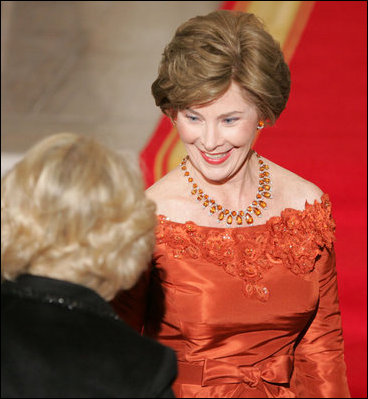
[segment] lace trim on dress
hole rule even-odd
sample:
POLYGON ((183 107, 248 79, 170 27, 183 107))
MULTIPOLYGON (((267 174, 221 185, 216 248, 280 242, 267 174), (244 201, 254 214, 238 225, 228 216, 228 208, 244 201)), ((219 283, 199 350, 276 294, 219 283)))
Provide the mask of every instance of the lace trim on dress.
POLYGON ((244 281, 243 291, 246 296, 255 297, 262 301, 267 301, 269 294, 268 288, 263 285, 261 281, 265 272, 277 264, 286 266, 290 271, 297 275, 310 273, 314 268, 317 257, 321 254, 324 247, 331 248, 335 238, 335 224, 331 212, 331 203, 327 194, 323 194, 319 203, 316 199, 312 205, 306 202, 304 211, 288 208, 284 209, 280 216, 271 217, 264 225, 239 228, 214 228, 197 225, 193 222, 180 223, 172 222, 162 215, 158 216, 159 221, 156 233, 157 244, 165 244, 170 254, 175 258, 190 258, 194 259, 203 258, 212 263, 222 267, 229 274, 244 281), (264 227, 260 231, 257 227, 264 227))

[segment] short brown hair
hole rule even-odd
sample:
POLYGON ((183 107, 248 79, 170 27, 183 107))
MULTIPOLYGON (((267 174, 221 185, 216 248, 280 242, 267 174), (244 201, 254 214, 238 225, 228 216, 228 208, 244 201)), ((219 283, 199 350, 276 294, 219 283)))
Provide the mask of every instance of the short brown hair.
POLYGON ((198 16, 190 19, 179 27, 170 43, 165 47, 159 70, 159 75, 152 85, 152 92, 156 103, 167 116, 175 116, 177 111, 194 105, 198 106, 207 104, 224 94, 233 80, 245 90, 245 97, 255 104, 259 112, 259 116, 273 124, 285 108, 290 90, 290 73, 279 45, 265 29, 263 24, 254 14, 230 11, 220 10, 204 16, 198 16))

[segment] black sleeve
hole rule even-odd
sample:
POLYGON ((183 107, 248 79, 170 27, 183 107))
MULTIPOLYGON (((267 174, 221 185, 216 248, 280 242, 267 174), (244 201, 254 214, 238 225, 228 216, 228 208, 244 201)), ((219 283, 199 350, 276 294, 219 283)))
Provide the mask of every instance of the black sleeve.
POLYGON ((171 387, 177 376, 177 359, 174 351, 169 348, 165 347, 164 350, 164 354, 162 359, 161 366, 157 372, 153 386, 154 390, 154 398, 176 398, 171 387))

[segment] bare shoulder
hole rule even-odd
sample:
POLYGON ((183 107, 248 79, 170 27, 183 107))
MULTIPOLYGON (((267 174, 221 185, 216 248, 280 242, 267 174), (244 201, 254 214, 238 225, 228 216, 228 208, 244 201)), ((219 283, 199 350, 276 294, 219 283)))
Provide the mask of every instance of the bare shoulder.
POLYGON ((178 168, 176 168, 164 176, 147 189, 146 192, 147 196, 155 202, 157 207, 157 213, 162 215, 169 216, 176 213, 178 208, 185 199, 182 195, 184 191, 182 186, 183 184, 183 180, 180 172, 178 168))
POLYGON ((315 201, 320 202, 321 198, 324 193, 318 186, 293 172, 282 167, 268 160, 271 170, 271 175, 272 183, 275 195, 275 198, 277 198, 280 209, 291 208, 302 210, 305 208, 305 203, 313 204, 315 201))
POLYGON ((175 170, 170 172, 157 181, 145 191, 148 197, 156 202, 164 201, 167 197, 172 191, 172 184, 176 182, 175 175, 176 175, 175 170))

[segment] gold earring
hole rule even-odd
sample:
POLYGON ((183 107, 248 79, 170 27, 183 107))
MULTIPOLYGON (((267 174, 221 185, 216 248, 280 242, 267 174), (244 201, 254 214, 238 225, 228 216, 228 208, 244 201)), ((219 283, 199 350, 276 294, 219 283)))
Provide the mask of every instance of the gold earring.
POLYGON ((258 123, 257 128, 258 130, 262 130, 263 129, 265 125, 263 121, 261 119, 258 123))

